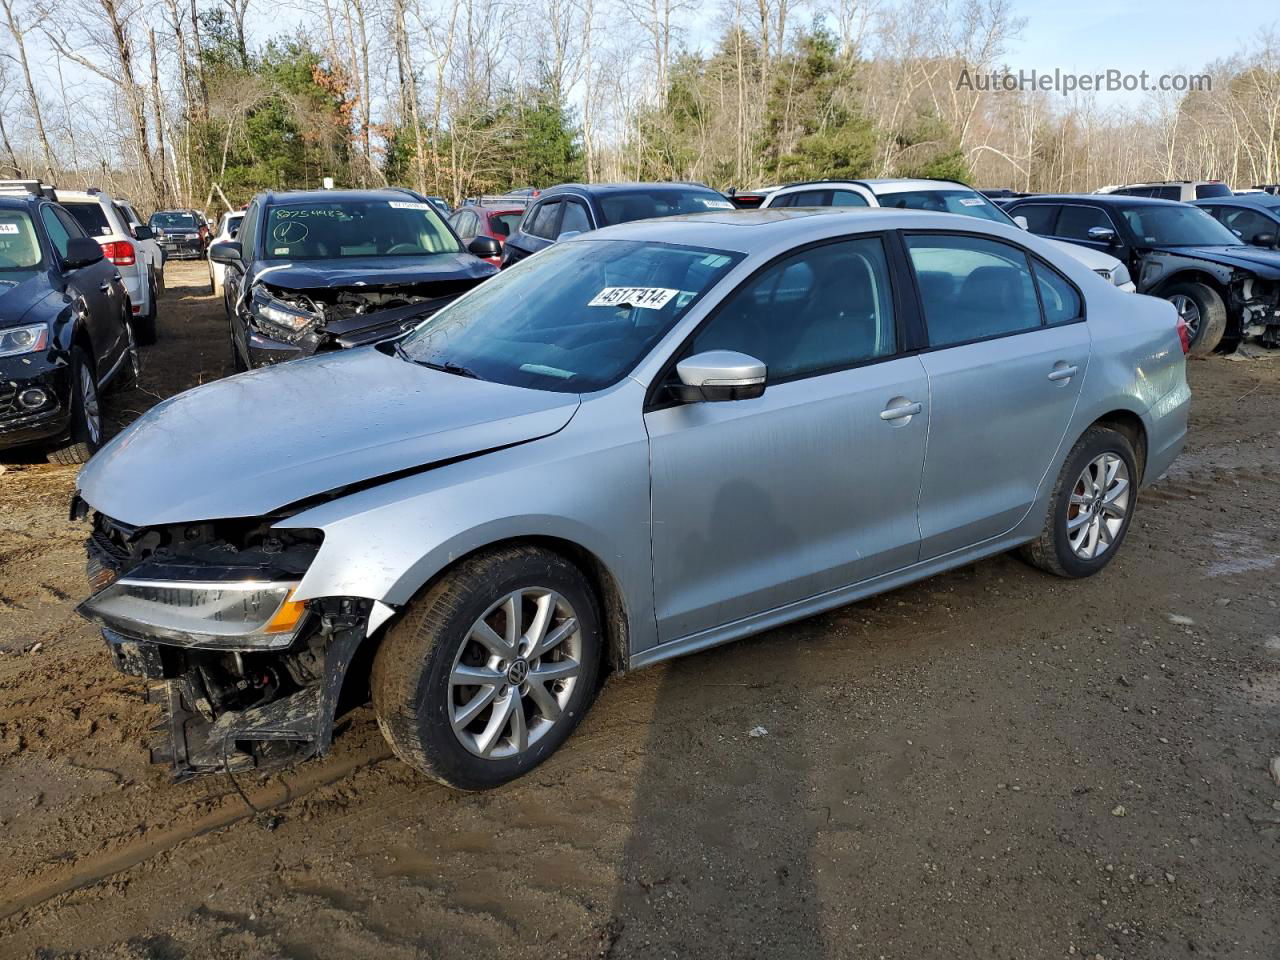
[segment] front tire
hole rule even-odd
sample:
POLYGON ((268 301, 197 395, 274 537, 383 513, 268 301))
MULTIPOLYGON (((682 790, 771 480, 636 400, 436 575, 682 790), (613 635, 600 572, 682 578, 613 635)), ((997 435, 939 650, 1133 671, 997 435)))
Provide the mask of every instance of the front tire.
POLYGON ((1020 548, 1021 556, 1034 566, 1062 577, 1079 578, 1093 575, 1108 565, 1117 553, 1128 530, 1136 503, 1138 475, 1133 448, 1127 437, 1114 429, 1095 425, 1086 431, 1070 452, 1059 475, 1044 529, 1038 538, 1020 548))
POLYGON ((374 709, 384 736, 401 759, 431 778, 456 788, 473 791, 495 787, 528 772, 552 754, 570 736, 594 698, 601 657, 601 630, 596 596, 583 574, 564 557, 537 547, 505 547, 467 558, 415 600, 385 638, 374 661, 371 680, 374 709))
POLYGON ((1213 288, 1199 282, 1187 282, 1171 285, 1163 294, 1164 298, 1172 303, 1186 324, 1190 335, 1189 356, 1206 356, 1214 350, 1222 339, 1226 329, 1227 317, 1226 308, 1221 296, 1213 288))
POLYGON ((70 400, 72 406, 71 423, 67 439, 59 446, 47 451, 48 462, 67 465, 80 464, 88 461, 101 445, 102 431, 101 405, 96 376, 90 359, 80 347, 72 347, 70 370, 72 381, 70 400))

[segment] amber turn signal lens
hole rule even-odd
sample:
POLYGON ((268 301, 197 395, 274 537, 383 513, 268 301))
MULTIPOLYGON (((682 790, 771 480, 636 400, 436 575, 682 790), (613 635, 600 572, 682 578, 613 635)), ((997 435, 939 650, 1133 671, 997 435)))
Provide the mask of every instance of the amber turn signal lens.
POLYGON ((291 590, 285 600, 261 632, 269 634, 289 633, 295 630, 305 611, 305 602, 291 600, 295 591, 291 590))

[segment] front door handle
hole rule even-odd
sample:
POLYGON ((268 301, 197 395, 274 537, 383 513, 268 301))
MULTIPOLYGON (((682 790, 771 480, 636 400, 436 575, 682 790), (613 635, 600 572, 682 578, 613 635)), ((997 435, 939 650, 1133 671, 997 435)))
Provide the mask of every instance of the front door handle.
POLYGON ((101 292, 105 293, 109 293, 111 290, 111 282, 105 281, 101 283, 99 288, 101 292))
POLYGON ((883 421, 895 421, 909 418, 922 412, 923 408, 921 402, 913 402, 903 398, 895 398, 879 415, 883 421))
POLYGON ((1074 365, 1068 365, 1060 360, 1048 375, 1048 380, 1056 382, 1063 382, 1068 381, 1078 373, 1078 366, 1074 365))

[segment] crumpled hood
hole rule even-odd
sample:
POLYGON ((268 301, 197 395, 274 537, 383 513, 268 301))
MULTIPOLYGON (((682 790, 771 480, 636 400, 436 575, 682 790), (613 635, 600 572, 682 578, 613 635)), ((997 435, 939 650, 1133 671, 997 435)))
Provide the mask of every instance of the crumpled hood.
POLYGON ((1280 278, 1280 253, 1259 247, 1225 245, 1221 246, 1184 246, 1159 248, 1162 252, 1173 255, 1202 258, 1218 263, 1256 272, 1268 278, 1280 278))
POLYGON ((41 271, 34 271, 26 275, 11 271, 8 276, 0 276, 0 328, 18 325, 33 306, 50 296, 52 292, 41 271))
POLYGON ((272 286, 292 290, 307 290, 366 286, 427 284, 433 282, 484 278, 496 273, 496 268, 468 253, 439 254, 423 257, 347 257, 317 260, 293 261, 272 264, 258 271, 254 279, 272 286))
POLYGON ((158 404, 107 444, 79 473, 79 493, 90 506, 123 523, 138 526, 264 515, 302 499, 400 471, 550 435, 568 424, 580 402, 577 394, 556 393, 485 382, 428 369, 368 347, 265 368, 198 387, 158 404))

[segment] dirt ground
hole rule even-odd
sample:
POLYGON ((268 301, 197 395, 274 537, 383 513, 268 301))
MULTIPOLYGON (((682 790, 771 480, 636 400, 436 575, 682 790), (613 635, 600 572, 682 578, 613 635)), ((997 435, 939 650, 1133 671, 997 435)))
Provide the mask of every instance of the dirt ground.
MULTIPOLYGON (((1099 578, 1062 582, 1004 556, 715 651, 610 680, 581 728, 558 755, 525 779, 488 794, 459 794, 428 782, 391 758, 366 707, 346 719, 330 756, 265 781, 241 779, 247 801, 226 776, 174 785, 147 763, 143 742, 159 715, 142 701, 140 682, 114 673, 98 635, 72 612, 84 594, 82 526, 64 519, 75 470, 11 461, 0 481, 0 957, 126 958, 693 957, 772 958, 1280 958, 1280 789, 1266 769, 1280 745, 1280 360, 1213 358, 1190 365, 1195 398, 1190 446, 1169 475, 1143 494, 1123 553, 1099 578)), ((230 373, 225 323, 197 265, 171 265, 157 345, 148 350, 142 388, 110 397, 117 424, 173 392, 230 373)))

